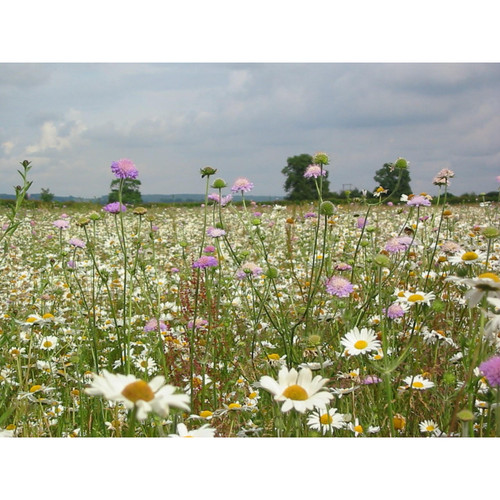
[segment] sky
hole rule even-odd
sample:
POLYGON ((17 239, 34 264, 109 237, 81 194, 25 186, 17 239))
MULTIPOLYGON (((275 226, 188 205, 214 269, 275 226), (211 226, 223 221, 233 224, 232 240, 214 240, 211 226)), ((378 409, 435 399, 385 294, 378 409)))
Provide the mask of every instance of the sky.
POLYGON ((0 192, 8 192, 16 182, 16 169, 24 159, 32 162, 33 193, 45 187, 55 194, 89 197, 107 194, 112 177, 110 163, 121 158, 132 158, 140 173, 142 194, 172 194, 204 192, 199 170, 211 165, 229 185, 242 175, 255 184, 253 194, 282 196, 285 177, 281 172, 290 156, 323 151, 330 155, 329 176, 332 192, 353 187, 371 190, 377 186, 373 178, 376 170, 401 156, 409 160, 412 191, 434 193, 433 176, 444 167, 456 172, 449 189, 455 194, 472 191, 479 193, 496 189, 496 176, 500 174, 500 64, 485 63, 79 63, 1 63, 0 68, 0 192))
MULTIPOLYGON (((228 0, 185 3, 161 15, 150 0, 143 0, 141 10, 125 3, 88 1, 71 23, 62 22, 50 14, 52 9, 68 17, 68 3, 50 0, 32 3, 28 14, 24 3, 8 7, 0 39, 0 191, 8 194, 19 181, 17 170, 22 160, 32 161, 33 194, 44 188, 59 196, 93 197, 108 194, 112 177, 110 164, 122 158, 129 158, 138 166, 142 194, 176 194, 205 192, 199 169, 211 165, 230 186, 241 175, 255 184, 254 195, 285 196, 282 170, 290 156, 325 152, 330 156, 329 177, 332 192, 352 188, 374 190, 377 186, 373 178, 377 169, 401 156, 409 160, 412 191, 438 193, 431 180, 444 167, 456 172, 449 189, 455 194, 496 190, 500 166, 500 67, 496 59, 495 18, 469 8, 424 0, 411 12, 398 1, 358 2, 340 8, 336 3, 310 0, 308 10, 289 2, 257 0, 241 15, 228 0)), ((479 0, 478 7, 489 3, 479 0)))

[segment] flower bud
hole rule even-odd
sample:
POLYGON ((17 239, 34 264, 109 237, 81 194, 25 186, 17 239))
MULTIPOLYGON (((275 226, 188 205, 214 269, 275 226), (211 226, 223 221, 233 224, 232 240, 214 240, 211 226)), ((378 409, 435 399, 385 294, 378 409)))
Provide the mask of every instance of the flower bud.
POLYGON ((313 157, 313 164, 317 164, 328 165, 329 163, 329 159, 327 154, 323 152, 317 152, 313 157))
POLYGON ((330 216, 334 214, 334 206, 332 202, 328 201, 325 201, 321 203, 320 208, 320 214, 327 216, 330 216))
POLYGON ((217 171, 217 169, 212 168, 214 167, 207 166, 201 169, 200 170, 203 179, 205 176, 209 176, 215 174, 217 171))
POLYGON ((393 164, 395 168, 403 169, 408 168, 409 164, 409 162, 405 159, 401 157, 399 157, 394 164, 393 164))
POLYGON ((217 189, 222 189, 228 186, 227 185, 227 184, 223 179, 219 178, 217 179, 215 179, 212 185, 212 188, 217 189))

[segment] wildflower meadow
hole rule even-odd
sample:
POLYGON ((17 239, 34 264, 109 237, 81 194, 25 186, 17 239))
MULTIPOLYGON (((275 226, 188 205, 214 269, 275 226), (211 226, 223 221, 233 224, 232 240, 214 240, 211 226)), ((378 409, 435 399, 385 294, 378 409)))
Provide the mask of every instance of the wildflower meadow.
MULTIPOLYGON (((335 173, 327 154, 318 152, 304 175, 316 188, 317 200, 306 203, 253 203, 253 182, 244 175, 228 183, 215 167, 201 168, 199 190, 206 198, 199 206, 129 206, 120 198, 124 180, 140 178, 140 171, 129 158, 111 162, 110 177, 119 180, 119 200, 105 206, 26 204, 31 164, 23 161, 14 204, 0 207, 0 437, 238 437, 364 437, 500 437, 500 202, 449 205, 446 192, 455 173, 444 168, 428 185, 440 186, 439 197, 418 193, 393 200, 382 185, 371 199, 364 196, 339 206, 322 198, 321 184, 327 169, 335 173)), ((390 167, 400 174, 412 166, 400 157, 390 167)))

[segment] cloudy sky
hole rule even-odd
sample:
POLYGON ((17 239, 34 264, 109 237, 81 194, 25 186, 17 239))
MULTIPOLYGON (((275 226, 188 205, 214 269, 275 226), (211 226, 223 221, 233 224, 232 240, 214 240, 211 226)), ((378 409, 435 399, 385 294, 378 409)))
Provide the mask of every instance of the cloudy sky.
POLYGON ((338 191, 346 185, 373 190, 375 170, 402 155, 410 161, 413 191, 435 192, 431 179, 443 167, 456 171, 450 190, 455 194, 496 190, 496 177, 500 172, 500 64, 403 63, 128 63, 1 63, 0 72, 0 192, 10 192, 17 181, 16 166, 24 159, 32 161, 33 193, 48 187, 54 194, 93 197, 109 192, 111 161, 130 157, 139 168, 143 194, 173 194, 203 192, 204 185, 198 171, 206 165, 213 166, 230 185, 238 176, 245 176, 255 183, 254 195, 283 195, 284 176, 281 172, 289 156, 325 150, 330 156, 331 190, 338 191))

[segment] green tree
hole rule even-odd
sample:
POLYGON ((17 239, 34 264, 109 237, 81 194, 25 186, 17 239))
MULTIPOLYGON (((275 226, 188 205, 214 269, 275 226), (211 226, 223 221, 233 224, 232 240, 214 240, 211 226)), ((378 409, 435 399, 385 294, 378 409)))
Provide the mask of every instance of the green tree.
POLYGON ((402 169, 394 168, 392 163, 385 163, 383 167, 375 172, 374 180, 379 184, 375 188, 380 186, 388 190, 387 195, 392 195, 392 201, 398 201, 402 194, 408 195, 412 193, 410 182, 411 181, 409 172, 407 168, 402 169), (398 179, 401 171, 401 179, 398 187, 398 179))
MULTIPOLYGON (((308 154, 303 154, 287 158, 287 166, 282 169, 282 173, 287 177, 284 186, 284 190, 288 193, 286 199, 294 201, 309 200, 315 200, 318 196, 315 185, 314 179, 303 177, 308 166, 312 164, 313 160, 312 156, 308 154)), ((322 181, 322 194, 324 199, 330 194, 329 189, 328 171, 322 181)))
MULTIPOLYGON (((137 179, 123 178, 122 201, 125 204, 129 204, 133 205, 142 203, 142 198, 140 190, 141 181, 137 179)), ((108 203, 110 203, 119 201, 119 191, 120 183, 121 179, 114 179, 111 183, 110 188, 111 190, 108 196, 108 203)))
POLYGON ((52 202, 54 198, 54 194, 50 192, 50 189, 48 188, 41 188, 41 193, 40 197, 42 202, 52 202))

